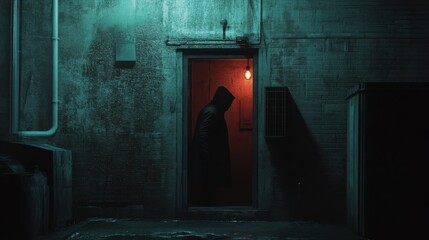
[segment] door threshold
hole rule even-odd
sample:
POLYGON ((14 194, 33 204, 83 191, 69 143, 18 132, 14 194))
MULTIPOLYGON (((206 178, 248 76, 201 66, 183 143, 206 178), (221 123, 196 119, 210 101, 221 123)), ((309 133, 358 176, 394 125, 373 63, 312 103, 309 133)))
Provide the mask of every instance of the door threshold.
POLYGON ((187 215, 187 219, 211 220, 220 221, 235 221, 239 220, 246 221, 260 221, 269 219, 269 215, 268 211, 262 211, 256 208, 249 206, 221 206, 217 207, 188 207, 186 216, 187 215))
POLYGON ((206 206, 208 207, 202 206, 190 206, 192 207, 188 207, 188 211, 257 211, 257 209, 253 207, 249 206, 206 206))

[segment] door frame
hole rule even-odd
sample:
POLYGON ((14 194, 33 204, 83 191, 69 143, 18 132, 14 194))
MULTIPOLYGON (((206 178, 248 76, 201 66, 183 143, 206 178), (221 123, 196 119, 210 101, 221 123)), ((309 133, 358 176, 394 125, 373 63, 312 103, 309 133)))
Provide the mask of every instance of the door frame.
MULTIPOLYGON (((189 112, 188 106, 189 100, 189 63, 190 59, 216 59, 239 58, 244 59, 249 58, 253 58, 253 120, 252 143, 252 205, 249 209, 258 209, 258 204, 259 193, 258 184, 258 155, 259 151, 258 146, 258 135, 259 129, 258 125, 259 113, 257 112, 259 99, 258 62, 258 48, 243 48, 241 49, 178 49, 176 57, 178 78, 177 85, 178 89, 177 116, 177 138, 176 181, 176 209, 179 216, 186 215, 190 207, 188 206, 187 171, 187 164, 189 144, 189 128, 188 124, 189 112)), ((222 209, 222 207, 216 207, 216 209, 222 209)))

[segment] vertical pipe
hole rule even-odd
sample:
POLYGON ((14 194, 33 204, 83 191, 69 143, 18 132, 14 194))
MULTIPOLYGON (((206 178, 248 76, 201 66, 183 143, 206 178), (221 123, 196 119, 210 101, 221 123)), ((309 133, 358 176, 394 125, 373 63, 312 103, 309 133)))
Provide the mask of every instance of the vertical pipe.
MULTIPOLYGON (((43 137, 52 136, 57 131, 58 127, 58 39, 59 41, 58 34, 58 0, 53 0, 52 3, 52 126, 49 130, 43 131, 18 131, 19 136, 26 137, 43 137)), ((19 68, 16 65, 15 68, 19 68)))
POLYGON ((11 19, 12 26, 11 37, 11 95, 10 93, 11 101, 11 110, 10 125, 11 127, 10 132, 12 136, 18 133, 19 125, 19 24, 19 0, 11 0, 11 19))
POLYGON ((262 43, 263 31, 262 33, 263 29, 262 30, 263 26, 263 14, 262 9, 263 5, 262 0, 260 0, 259 3, 260 4, 259 9, 260 7, 259 12, 260 10, 259 15, 259 39, 257 43, 257 44, 261 44, 262 43))
POLYGON ((53 81, 52 92, 52 127, 52 131, 51 135, 55 133, 58 127, 58 43, 59 39, 58 34, 58 0, 53 0, 53 4, 52 9, 53 13, 52 26, 52 53, 52 77, 53 81))

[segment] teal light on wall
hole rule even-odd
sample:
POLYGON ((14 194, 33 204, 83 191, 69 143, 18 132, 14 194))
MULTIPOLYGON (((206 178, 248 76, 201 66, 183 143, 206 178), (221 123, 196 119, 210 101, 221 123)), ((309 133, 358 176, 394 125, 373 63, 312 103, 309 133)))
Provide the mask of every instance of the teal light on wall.
POLYGON ((136 36, 135 37, 136 21, 136 0, 127 0, 118 2, 114 9, 118 15, 114 18, 114 26, 118 27, 117 29, 120 34, 116 37, 115 62, 115 67, 126 68, 134 68, 136 61, 136 46, 135 42, 136 36))

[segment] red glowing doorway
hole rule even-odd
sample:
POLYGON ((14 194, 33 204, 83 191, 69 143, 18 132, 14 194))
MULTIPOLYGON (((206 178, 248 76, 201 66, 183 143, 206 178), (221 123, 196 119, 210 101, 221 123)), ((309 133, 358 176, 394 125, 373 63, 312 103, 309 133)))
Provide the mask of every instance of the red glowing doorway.
MULTIPOLYGON (((189 59, 188 106, 188 146, 190 146, 194 132, 196 120, 199 112, 204 106, 210 102, 218 86, 226 86, 236 98, 230 108, 225 114, 225 119, 227 123, 229 136, 232 180, 232 187, 218 189, 210 206, 252 206, 252 180, 253 152, 252 148, 253 142, 253 76, 249 79, 244 78, 247 64, 253 75, 253 58, 212 58, 208 59, 200 58, 195 59, 189 59)), ((189 206, 200 206, 197 201, 197 197, 192 191, 188 191, 188 202, 189 206)))

